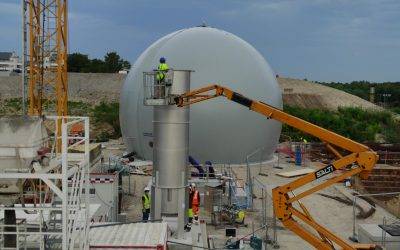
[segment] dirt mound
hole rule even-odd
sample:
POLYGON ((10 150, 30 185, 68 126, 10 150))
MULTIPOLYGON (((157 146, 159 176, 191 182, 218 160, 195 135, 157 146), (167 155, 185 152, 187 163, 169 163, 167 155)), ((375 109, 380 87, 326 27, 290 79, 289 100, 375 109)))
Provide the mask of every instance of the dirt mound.
POLYGON ((367 109, 374 109, 381 110, 382 108, 374 104, 363 99, 340 90, 335 89, 330 87, 308 81, 288 78, 283 78, 279 77, 278 82, 282 91, 284 103, 291 106, 297 106, 305 108, 324 108, 332 110, 335 110, 339 107, 359 107, 367 109))
POLYGON ((283 99, 283 103, 287 105, 299 107, 304 108, 322 108, 329 109, 328 105, 324 102, 324 98, 320 95, 310 94, 303 94, 297 93, 299 94, 284 94, 282 95, 283 99))
MULTIPOLYGON (((278 82, 282 90, 284 103, 293 106, 297 106, 305 108, 323 108, 335 110, 339 107, 344 106, 360 107, 368 109, 381 109, 381 108, 369 102, 358 97, 339 90, 315 83, 298 79, 284 78, 279 77, 278 82)), ((73 101, 81 101, 94 104, 101 101, 112 102, 118 102, 122 85, 126 78, 126 74, 94 73, 68 73, 69 89, 69 99, 73 101)), ((0 99, 4 99, 20 97, 21 89, 21 76, 0 76, 0 99)))

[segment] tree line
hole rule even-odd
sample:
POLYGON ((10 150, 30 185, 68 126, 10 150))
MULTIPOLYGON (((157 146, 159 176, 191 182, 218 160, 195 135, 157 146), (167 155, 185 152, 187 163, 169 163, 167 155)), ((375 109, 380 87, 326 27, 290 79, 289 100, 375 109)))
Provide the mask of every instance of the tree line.
POLYGON ((349 83, 333 82, 328 83, 326 82, 316 82, 318 83, 341 90, 357 96, 366 100, 369 100, 370 94, 370 89, 373 85, 375 88, 375 102, 383 105, 386 107, 394 108, 396 109, 400 108, 400 82, 383 82, 379 83, 364 81, 354 81, 349 83))
POLYGON ((122 70, 129 70, 131 66, 129 62, 121 58, 117 52, 112 51, 107 53, 104 57, 104 59, 96 59, 98 58, 90 59, 87 54, 76 53, 68 54, 68 72, 93 73, 116 73, 122 70))
MULTIPOLYGON (((369 142, 384 141, 390 143, 398 143, 400 140, 400 128, 398 124, 394 119, 391 112, 385 111, 366 110, 361 108, 351 107, 341 107, 336 111, 317 109, 309 109, 285 105, 284 106, 284 111, 290 114, 327 129, 354 140, 365 143, 369 142)), ((282 134, 288 136, 295 141, 300 141, 303 137, 309 141, 315 141, 316 138, 308 135, 294 128, 284 124, 282 130, 282 134)))

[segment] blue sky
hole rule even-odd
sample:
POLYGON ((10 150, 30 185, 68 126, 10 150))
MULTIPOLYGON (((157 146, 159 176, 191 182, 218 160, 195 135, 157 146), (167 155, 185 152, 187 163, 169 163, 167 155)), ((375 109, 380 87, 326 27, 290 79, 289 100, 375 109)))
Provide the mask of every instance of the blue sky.
MULTIPOLYGON (((400 0, 394 0, 262 0, 170 0, 166 1, 144 0, 69 0, 69 12, 70 52, 78 51, 87 54, 91 57, 102 57, 107 51, 114 50, 133 63, 143 50, 160 37, 178 29, 199 25, 204 22, 211 26, 232 32, 252 44, 268 61, 277 74, 290 77, 326 81, 347 81, 358 80, 381 81, 400 81, 400 0)), ((0 0, 0 51, 20 51, 21 27, 20 0, 0 0)))

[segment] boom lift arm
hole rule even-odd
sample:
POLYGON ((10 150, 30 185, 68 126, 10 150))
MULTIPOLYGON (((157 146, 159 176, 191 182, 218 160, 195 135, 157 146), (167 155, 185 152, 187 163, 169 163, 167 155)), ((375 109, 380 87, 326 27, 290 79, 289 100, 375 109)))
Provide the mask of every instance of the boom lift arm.
POLYGON ((377 154, 365 145, 356 142, 323 128, 288 114, 279 109, 262 102, 250 99, 225 87, 217 85, 209 85, 209 86, 188 92, 174 98, 175 104, 179 107, 187 106, 199 102, 221 96, 223 96, 232 101, 247 107, 251 110, 265 116, 269 119, 273 119, 298 129, 317 138, 326 143, 328 148, 339 158, 332 163, 285 185, 276 187, 272 191, 274 211, 277 218, 289 229, 318 249, 334 249, 335 244, 343 249, 375 249, 375 245, 363 244, 357 244, 351 245, 322 226, 315 221, 305 207, 299 200, 309 195, 351 176, 358 174, 364 179, 367 178, 378 159, 377 154), (334 177, 321 179, 321 182, 308 189, 295 195, 294 191, 314 181, 332 173, 336 170, 342 169, 350 165, 352 166, 350 170, 334 177), (343 156, 336 150, 335 146, 349 152, 347 156, 343 156), (312 228, 317 232, 318 236, 311 232, 305 224, 312 228), (294 202, 298 202, 301 210, 293 206, 294 202), (300 224, 295 218, 304 222, 300 224))

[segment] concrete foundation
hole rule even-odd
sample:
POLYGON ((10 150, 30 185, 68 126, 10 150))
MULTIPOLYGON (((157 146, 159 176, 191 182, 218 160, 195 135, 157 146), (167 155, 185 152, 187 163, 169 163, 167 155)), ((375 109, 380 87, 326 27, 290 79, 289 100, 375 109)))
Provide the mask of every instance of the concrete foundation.
POLYGON ((374 244, 381 245, 387 250, 396 250, 400 249, 400 236, 392 236, 387 233, 384 232, 378 225, 379 224, 359 224, 358 229, 358 239, 360 243, 370 243, 374 244))

